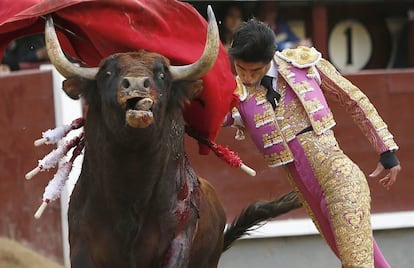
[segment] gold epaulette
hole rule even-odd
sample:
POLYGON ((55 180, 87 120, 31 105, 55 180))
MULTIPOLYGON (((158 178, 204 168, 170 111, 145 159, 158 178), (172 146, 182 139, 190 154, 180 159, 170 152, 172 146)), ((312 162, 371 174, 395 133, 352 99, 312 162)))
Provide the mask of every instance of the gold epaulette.
POLYGON ((294 66, 298 68, 306 68, 311 67, 316 65, 321 58, 321 53, 316 50, 316 49, 312 47, 312 48, 301 46, 299 46, 299 47, 291 49, 285 49, 281 52, 277 51, 276 54, 278 57, 290 63, 294 66))
POLYGON ((238 75, 236 78, 237 85, 235 90, 234 93, 239 97, 240 101, 244 101, 248 97, 248 93, 247 90, 243 84, 238 75))

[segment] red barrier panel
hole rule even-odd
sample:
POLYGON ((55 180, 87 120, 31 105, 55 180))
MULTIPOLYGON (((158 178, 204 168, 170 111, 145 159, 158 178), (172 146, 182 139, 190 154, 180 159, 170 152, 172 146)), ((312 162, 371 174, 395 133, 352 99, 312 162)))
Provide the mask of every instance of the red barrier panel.
POLYGON ((50 71, 41 71, 35 70, 16 72, 0 77, 0 128, 0 209, 1 213, 0 222, 0 235, 16 240, 41 254, 61 263, 63 262, 60 202, 54 202, 49 205, 41 219, 35 220, 33 216, 41 201, 44 188, 53 176, 54 171, 40 173, 30 181, 25 180, 25 174, 37 165, 37 161, 54 148, 50 146, 34 147, 33 141, 41 136, 42 132, 55 126, 52 81, 52 75, 50 71))

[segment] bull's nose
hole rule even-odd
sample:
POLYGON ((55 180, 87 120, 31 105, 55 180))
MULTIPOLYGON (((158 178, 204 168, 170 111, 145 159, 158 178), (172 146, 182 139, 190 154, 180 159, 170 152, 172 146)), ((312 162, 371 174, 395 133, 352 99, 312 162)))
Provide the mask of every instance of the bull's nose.
POLYGON ((121 82, 121 85, 122 89, 127 90, 137 90, 145 93, 149 92, 150 84, 150 79, 147 77, 124 77, 121 82))

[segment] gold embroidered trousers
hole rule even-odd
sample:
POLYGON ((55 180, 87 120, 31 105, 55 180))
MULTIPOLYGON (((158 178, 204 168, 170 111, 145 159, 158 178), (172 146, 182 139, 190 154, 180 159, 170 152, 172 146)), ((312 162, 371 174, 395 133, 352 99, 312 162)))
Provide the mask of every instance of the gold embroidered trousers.
POLYGON ((365 176, 358 166, 343 153, 333 135, 333 131, 329 130, 320 135, 316 135, 312 130, 298 136, 288 144, 294 156, 295 162, 286 165, 292 185, 301 197, 305 207, 321 234, 335 253, 341 260, 343 267, 355 268, 390 267, 375 243, 372 233, 370 219, 370 191, 365 176))

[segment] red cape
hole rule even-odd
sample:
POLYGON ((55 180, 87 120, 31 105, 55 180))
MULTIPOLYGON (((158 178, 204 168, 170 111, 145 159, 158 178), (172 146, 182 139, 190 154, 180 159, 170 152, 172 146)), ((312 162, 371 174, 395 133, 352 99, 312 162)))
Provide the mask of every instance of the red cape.
MULTIPOLYGON (((58 35, 63 48, 67 53, 83 61, 90 66, 97 66, 102 59, 114 53, 131 51, 142 49, 159 53, 169 58, 172 64, 176 65, 192 63, 200 57, 204 48, 207 28, 207 22, 190 4, 172 0, 21 0, 0 0, 0 59, 8 44, 14 39, 27 35, 44 31, 44 20, 40 16, 52 13, 56 24, 70 31, 65 31, 57 27, 58 35)), ((221 46, 218 58, 212 70, 203 77, 204 89, 199 96, 204 104, 204 107, 198 102, 192 102, 184 111, 184 117, 187 123, 202 136, 214 141, 219 131, 225 115, 236 100, 233 93, 236 86, 225 49, 221 46)), ((200 153, 205 155, 209 152, 208 148, 200 144, 200 153)))

